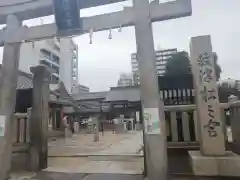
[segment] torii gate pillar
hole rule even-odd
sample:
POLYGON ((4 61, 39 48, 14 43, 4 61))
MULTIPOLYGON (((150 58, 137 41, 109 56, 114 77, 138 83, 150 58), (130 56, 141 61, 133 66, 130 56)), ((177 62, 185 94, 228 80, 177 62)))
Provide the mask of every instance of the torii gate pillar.
POLYGON ((143 113, 144 118, 145 144, 145 158, 147 175, 148 179, 153 180, 166 180, 168 175, 167 170, 167 153, 165 129, 165 121, 163 109, 163 104, 160 99, 157 76, 156 71, 156 57, 154 48, 154 44, 152 26, 152 21, 149 15, 150 13, 150 5, 148 0, 134 0, 134 12, 135 30, 137 49, 137 58, 139 63, 141 94, 143 113))

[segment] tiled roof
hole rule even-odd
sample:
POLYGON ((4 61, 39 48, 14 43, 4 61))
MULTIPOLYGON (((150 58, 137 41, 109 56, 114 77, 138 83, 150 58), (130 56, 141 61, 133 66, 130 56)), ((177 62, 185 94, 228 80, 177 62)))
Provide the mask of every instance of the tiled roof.
POLYGON ((108 92, 104 91, 102 92, 93 92, 87 93, 73 94, 72 96, 74 100, 79 101, 84 100, 88 100, 103 99, 103 101, 106 97, 108 92))
POLYGON ((136 102, 140 101, 140 91, 139 87, 114 87, 116 88, 111 88, 111 90, 106 92, 107 91, 102 92, 84 93, 72 95, 73 98, 77 101, 106 101, 110 102, 115 101, 123 101, 136 102))
MULTIPOLYGON (((18 74, 18 80, 17 89, 29 89, 33 88, 32 75, 24 72, 23 71, 19 71, 18 74)), ((1 67, 2 69, 2 64, 0 64, 0 78, 2 74, 1 67)))
POLYGON ((18 82, 17 89, 29 89, 33 88, 32 76, 26 73, 20 72, 19 71, 18 82))
POLYGON ((140 89, 137 87, 119 87, 117 88, 111 88, 111 89, 108 93, 106 99, 106 101, 123 101, 136 102, 140 101, 140 89))
MULTIPOLYGON (((67 92, 63 93, 65 94, 63 96, 62 93, 56 93, 60 88, 61 86, 63 90, 64 89, 62 83, 58 84, 50 84, 49 86, 51 94, 50 95, 50 102, 61 104, 69 105, 73 105, 74 103, 72 97, 67 94, 67 97, 66 94, 67 92), (58 95, 58 99, 57 97, 58 95)), ((19 71, 18 74, 18 81, 17 88, 18 90, 31 89, 33 88, 33 79, 32 75, 21 71, 19 71)), ((0 71, 1 69, 1 64, 0 66, 0 71)), ((1 70, 0 72, 0 77, 1 75, 1 70)))

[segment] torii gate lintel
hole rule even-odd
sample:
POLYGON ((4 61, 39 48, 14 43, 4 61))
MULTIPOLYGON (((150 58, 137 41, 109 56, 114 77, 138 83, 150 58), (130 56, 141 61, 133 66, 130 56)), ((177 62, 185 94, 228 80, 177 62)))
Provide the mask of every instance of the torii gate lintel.
MULTIPOLYGON (((99 31, 106 30, 112 28, 118 28, 119 26, 123 27, 132 26, 135 24, 134 19, 135 19, 134 14, 134 7, 127 7, 122 11, 89 17, 82 18, 83 28, 82 33, 77 34, 75 35, 80 35, 84 33, 88 33, 91 28, 95 31, 99 31)), ((192 13, 191 0, 175 0, 177 1, 165 2, 167 3, 156 4, 155 2, 150 4, 150 15, 152 22, 163 21, 177 18, 182 17, 190 16, 192 13)), ((30 28, 23 27, 13 36, 7 39, 6 38, 4 30, 0 30, 0 46, 3 46, 4 42, 12 43, 17 42, 34 41, 43 39, 50 38, 57 36, 57 29, 55 24, 48 24, 32 27, 28 27, 30 28)))

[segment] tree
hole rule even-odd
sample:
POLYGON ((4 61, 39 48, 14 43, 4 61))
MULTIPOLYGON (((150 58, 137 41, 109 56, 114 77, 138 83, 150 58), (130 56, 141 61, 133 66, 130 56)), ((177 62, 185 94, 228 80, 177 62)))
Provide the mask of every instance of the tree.
MULTIPOLYGON (((176 77, 181 76, 185 76, 191 74, 192 74, 190 62, 190 58, 187 52, 183 51, 177 53, 171 56, 166 65, 166 69, 165 76, 174 76, 176 77)), ((220 79, 221 72, 222 72, 221 68, 218 63, 218 57, 216 53, 214 53, 214 55, 215 69, 217 81, 220 79)))
POLYGON ((165 76, 177 76, 181 75, 182 76, 191 74, 191 70, 190 63, 188 55, 188 53, 184 51, 182 51, 172 55, 172 56, 168 61, 166 65, 166 69, 165 76))
POLYGON ((221 74, 222 70, 219 64, 218 63, 218 57, 216 53, 214 53, 214 57, 213 55, 215 66, 215 70, 217 81, 220 79, 221 74))

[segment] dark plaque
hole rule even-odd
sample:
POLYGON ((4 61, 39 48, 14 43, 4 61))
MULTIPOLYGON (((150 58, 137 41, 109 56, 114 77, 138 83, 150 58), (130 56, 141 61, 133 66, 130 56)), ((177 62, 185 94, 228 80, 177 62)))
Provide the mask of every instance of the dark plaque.
POLYGON ((80 18, 80 8, 78 4, 78 0, 53 0, 53 1, 55 16, 56 25, 58 29, 58 34, 62 36, 70 36, 74 34, 75 33, 80 32, 82 28, 82 24, 80 18))

